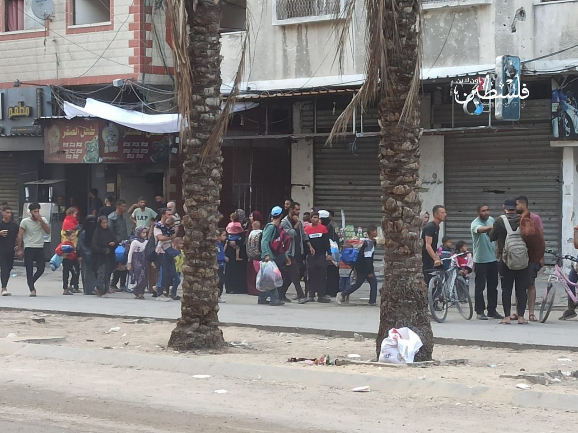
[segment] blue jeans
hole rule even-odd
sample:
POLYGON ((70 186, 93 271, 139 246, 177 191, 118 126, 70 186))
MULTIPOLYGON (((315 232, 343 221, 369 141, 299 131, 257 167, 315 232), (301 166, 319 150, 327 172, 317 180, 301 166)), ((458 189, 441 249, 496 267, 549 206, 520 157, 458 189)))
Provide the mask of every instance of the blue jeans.
POLYGON ((277 288, 266 291, 263 291, 259 293, 258 298, 258 304, 262 304, 266 303, 268 297, 270 297, 270 302, 272 303, 276 303, 279 299, 278 291, 277 288))
POLYGON ((356 282, 347 290, 341 293, 342 299, 351 294, 360 288, 362 284, 366 281, 370 284, 370 294, 369 303, 372 304, 376 303, 377 293, 377 280, 374 273, 372 277, 367 274, 358 273, 357 275, 356 282))
POLYGON ((342 275, 339 280, 339 292, 343 293, 344 292, 350 289, 351 285, 351 276, 343 277, 342 275))
POLYGON ((174 297, 177 295, 177 290, 181 282, 181 274, 179 273, 177 273, 174 278, 172 283, 171 292, 171 296, 174 297))

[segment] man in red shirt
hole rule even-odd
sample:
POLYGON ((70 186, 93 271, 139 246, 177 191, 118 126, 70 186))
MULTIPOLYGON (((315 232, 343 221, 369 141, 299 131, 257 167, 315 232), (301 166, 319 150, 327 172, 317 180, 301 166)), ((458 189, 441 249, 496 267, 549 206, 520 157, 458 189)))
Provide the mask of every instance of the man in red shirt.
POLYGON ((308 278, 307 282, 308 302, 313 302, 315 299, 315 292, 318 296, 317 301, 321 303, 327 303, 331 302, 331 298, 326 295, 326 280, 327 264, 331 259, 331 251, 328 232, 327 228, 321 224, 318 212, 311 212, 311 225, 304 229, 309 238, 312 249, 311 253, 307 258, 307 262, 308 278))

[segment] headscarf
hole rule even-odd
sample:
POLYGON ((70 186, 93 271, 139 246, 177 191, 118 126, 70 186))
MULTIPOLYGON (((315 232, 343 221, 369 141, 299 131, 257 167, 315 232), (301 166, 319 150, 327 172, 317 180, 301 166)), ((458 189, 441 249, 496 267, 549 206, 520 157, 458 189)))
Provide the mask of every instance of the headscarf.
POLYGON ((97 219, 94 215, 90 215, 85 218, 83 225, 84 237, 84 243, 86 246, 90 246, 93 238, 94 233, 97 227, 97 219))
POLYGON ((235 211, 239 217, 239 221, 241 224, 245 223, 247 219, 245 211, 241 209, 238 209, 235 211))
POLYGON ((141 235, 144 230, 148 230, 148 228, 146 227, 136 227, 134 239, 137 240, 139 240, 139 242, 146 242, 146 239, 142 239, 141 236, 141 235))
MULTIPOLYGON (((253 211, 251 215, 253 216, 253 221, 259 221, 261 225, 261 229, 264 229, 264 220, 262 215, 261 212, 257 211, 253 211)), ((249 224, 247 228, 247 232, 250 233, 253 229, 251 224, 249 224)))
POLYGON ((117 245, 116 236, 110 228, 105 229, 101 227, 101 222, 108 219, 105 215, 98 218, 96 229, 93 236, 92 243, 93 247, 97 249, 98 252, 103 253, 105 249, 111 249, 109 244, 113 241, 117 245))

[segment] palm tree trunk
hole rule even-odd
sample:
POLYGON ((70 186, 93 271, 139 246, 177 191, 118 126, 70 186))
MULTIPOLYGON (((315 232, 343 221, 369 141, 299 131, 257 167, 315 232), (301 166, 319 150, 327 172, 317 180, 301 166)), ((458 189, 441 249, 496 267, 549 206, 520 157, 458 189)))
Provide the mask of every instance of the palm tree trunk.
POLYGON ((218 327, 218 299, 217 232, 218 210, 222 173, 222 159, 220 145, 209 150, 204 159, 201 155, 221 113, 220 108, 220 37, 219 32, 221 12, 219 2, 199 0, 195 12, 189 14, 191 62, 193 90, 191 122, 185 136, 189 137, 184 145, 183 195, 186 213, 182 222, 185 228, 183 283, 182 314, 169 340, 169 346, 179 350, 218 348, 225 344, 222 332, 218 327))
POLYGON ((421 269, 420 217, 421 203, 418 192, 421 185, 419 174, 420 159, 419 140, 421 136, 418 93, 412 90, 413 75, 419 61, 420 39, 420 0, 383 0, 396 3, 389 9, 397 12, 387 14, 385 26, 385 39, 388 43, 387 53, 389 58, 388 75, 392 89, 379 102, 379 111, 382 134, 379 146, 379 156, 384 217, 382 223, 386 244, 385 267, 385 280, 381 292, 380 324, 377 341, 377 352, 379 356, 382 341, 391 328, 409 327, 420 336, 423 346, 416 356, 416 361, 430 360, 433 352, 433 335, 428 314, 427 291, 421 269), (394 40, 393 29, 395 25, 402 41, 394 40), (403 115, 404 103, 411 110, 403 115), (415 98, 414 103, 406 104, 407 98, 415 98))

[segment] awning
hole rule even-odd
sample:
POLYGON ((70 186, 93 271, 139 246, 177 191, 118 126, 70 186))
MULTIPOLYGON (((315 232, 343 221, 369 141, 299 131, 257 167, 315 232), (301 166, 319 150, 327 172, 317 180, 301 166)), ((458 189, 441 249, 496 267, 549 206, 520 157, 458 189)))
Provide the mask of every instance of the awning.
POLYGON ((64 108, 67 120, 77 116, 84 117, 95 117, 107 120, 141 131, 153 133, 175 133, 179 132, 179 114, 158 114, 152 115, 120 108, 107 103, 88 98, 84 108, 65 101, 64 108))

